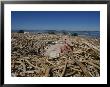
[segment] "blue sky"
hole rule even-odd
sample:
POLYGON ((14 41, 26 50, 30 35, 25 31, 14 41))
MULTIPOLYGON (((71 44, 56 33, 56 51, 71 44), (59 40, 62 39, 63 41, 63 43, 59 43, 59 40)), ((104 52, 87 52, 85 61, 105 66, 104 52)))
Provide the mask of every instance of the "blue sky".
POLYGON ((17 30, 21 29, 28 30, 63 30, 80 31, 99 31, 100 29, 100 12, 98 11, 12 11, 11 14, 11 24, 12 30, 17 30))

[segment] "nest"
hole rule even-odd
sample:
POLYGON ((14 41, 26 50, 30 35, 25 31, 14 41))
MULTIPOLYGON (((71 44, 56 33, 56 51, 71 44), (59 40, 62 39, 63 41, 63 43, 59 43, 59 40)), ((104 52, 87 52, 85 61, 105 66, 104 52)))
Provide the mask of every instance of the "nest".
POLYGON ((66 53, 57 58, 53 59, 48 58, 47 56, 43 56, 42 54, 44 53, 44 48, 48 45, 47 42, 50 41, 56 41, 60 39, 61 39, 62 36, 58 35, 44 34, 46 35, 40 34, 42 35, 32 34, 14 33, 12 33, 12 35, 11 40, 12 38, 11 45, 12 50, 11 53, 11 72, 12 76, 19 77, 99 77, 100 75, 100 48, 99 43, 100 45, 99 38, 92 38, 73 36, 69 36, 73 44, 73 51, 66 53))

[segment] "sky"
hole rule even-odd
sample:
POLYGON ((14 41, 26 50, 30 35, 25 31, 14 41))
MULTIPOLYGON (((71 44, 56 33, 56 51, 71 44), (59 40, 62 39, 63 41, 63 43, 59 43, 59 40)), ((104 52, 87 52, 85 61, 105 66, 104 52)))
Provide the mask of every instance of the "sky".
POLYGON ((98 11, 12 11, 11 14, 11 26, 12 30, 21 30, 19 29, 28 30, 62 30, 79 31, 99 31, 100 29, 100 12, 98 11))

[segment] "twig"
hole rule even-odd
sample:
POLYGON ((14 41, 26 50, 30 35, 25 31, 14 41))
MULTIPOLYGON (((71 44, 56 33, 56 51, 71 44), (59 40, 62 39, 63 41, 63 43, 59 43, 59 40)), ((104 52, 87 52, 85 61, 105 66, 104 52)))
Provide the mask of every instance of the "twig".
POLYGON ((82 38, 84 44, 85 43, 87 45, 92 49, 94 49, 98 51, 99 53, 100 50, 95 46, 89 43, 83 39, 82 38))
POLYGON ((73 68, 72 69, 72 70, 80 72, 81 72, 83 71, 73 68))
POLYGON ((59 76, 62 77, 65 75, 67 65, 67 61, 66 60, 64 67, 62 74, 59 76))
POLYGON ((80 62, 75 60, 75 61, 80 67, 86 76, 90 77, 91 76, 88 72, 88 71, 84 65, 80 62))
POLYGON ((26 70, 26 67, 24 63, 20 60, 19 61, 15 61, 15 63, 21 63, 21 64, 23 67, 23 72, 27 71, 26 70))
MULTIPOLYGON (((81 69, 87 77, 88 77, 92 76, 88 73, 88 71, 84 65, 80 62, 78 61, 74 58, 72 58, 75 62, 76 64, 80 66, 81 69)), ((72 55, 73 54, 72 51, 69 55, 72 55)), ((71 56, 71 57, 72 57, 73 56, 71 56)))
POLYGON ((45 77, 49 77, 49 74, 51 70, 51 68, 47 68, 45 73, 45 77))
POLYGON ((89 61, 85 60, 81 62, 85 62, 91 65, 100 70, 100 67, 97 65, 89 61))
POLYGON ((25 59, 26 62, 31 66, 35 68, 38 68, 38 66, 35 66, 28 61, 30 60, 25 59))
POLYGON ((71 76, 77 72, 75 71, 70 73, 65 74, 65 77, 71 76))

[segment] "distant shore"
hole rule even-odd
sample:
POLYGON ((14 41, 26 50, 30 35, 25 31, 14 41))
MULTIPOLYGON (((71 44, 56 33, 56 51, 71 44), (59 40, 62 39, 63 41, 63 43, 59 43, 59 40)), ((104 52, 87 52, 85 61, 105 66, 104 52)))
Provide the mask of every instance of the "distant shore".
MULTIPOLYGON (((77 36, 85 37, 86 36, 92 38, 100 38, 100 31, 68 31, 64 30, 66 31, 62 30, 24 30, 24 32, 33 33, 39 33, 48 34, 48 32, 54 32, 56 34, 64 34, 64 33, 68 35, 73 35, 71 34, 77 33, 79 35, 77 36)), ((19 30, 12 30, 12 33, 17 32, 19 32, 19 30)))

